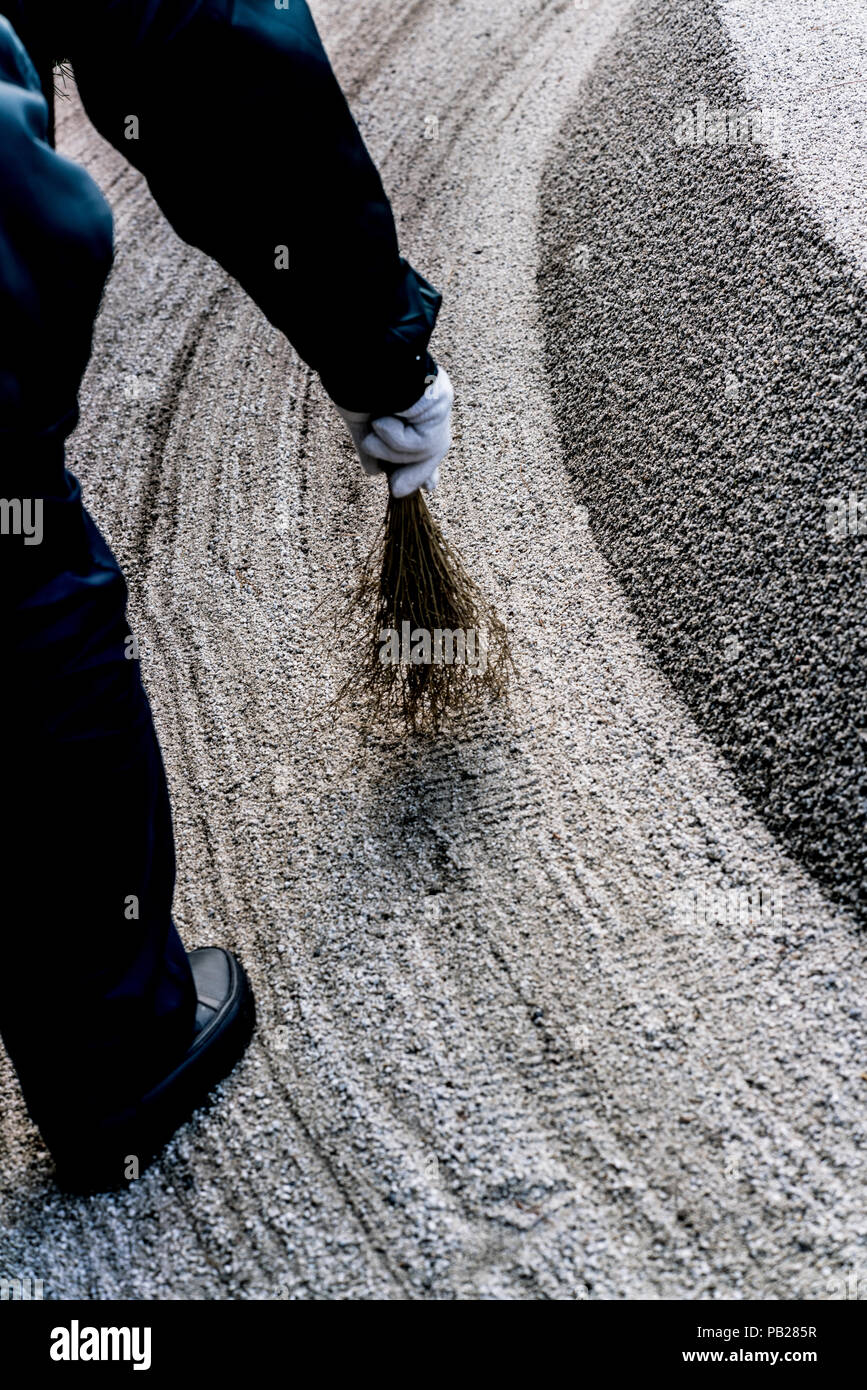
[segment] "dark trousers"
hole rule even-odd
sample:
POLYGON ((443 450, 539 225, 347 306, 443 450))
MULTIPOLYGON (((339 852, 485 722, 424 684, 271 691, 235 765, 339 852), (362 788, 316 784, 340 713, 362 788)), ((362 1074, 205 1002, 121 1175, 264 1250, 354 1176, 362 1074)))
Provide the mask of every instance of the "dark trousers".
POLYGON ((64 467, 64 443, 77 418, 76 392, 89 353, 93 322, 112 255, 111 212, 87 174, 53 151, 48 140, 48 113, 35 72, 19 40, 0 17, 0 644, 0 757, 4 804, 0 1031, 23 1087, 26 1103, 51 1148, 68 1152, 91 1128, 125 1114, 185 1051, 194 1029, 195 992, 189 964, 171 918, 175 866, 171 820, 163 765, 126 618, 126 585, 116 562, 82 505, 80 490, 64 467))
POLYGON ((99 1120, 124 1112, 182 1054, 192 1035, 196 999, 186 954, 170 918, 175 868, 172 828, 164 769, 125 614, 126 586, 113 556, 82 507, 77 488, 70 479, 70 530, 78 519, 83 535, 70 556, 75 568, 61 569, 14 606, 4 638, 8 666, 3 691, 5 798, 8 813, 7 918, 0 983, 0 1030, 21 1082, 28 1107, 51 1148, 65 1147, 99 1120))

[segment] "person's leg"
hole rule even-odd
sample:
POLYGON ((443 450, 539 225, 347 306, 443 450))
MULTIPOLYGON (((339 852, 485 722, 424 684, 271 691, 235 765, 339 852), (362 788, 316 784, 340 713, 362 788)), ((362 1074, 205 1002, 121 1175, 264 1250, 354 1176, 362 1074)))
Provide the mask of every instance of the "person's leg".
POLYGON ((33 66, 13 30, 0 15, 0 493, 0 603, 5 663, 0 689, 0 726, 5 808, 4 953, 0 977, 0 1031, 18 1073, 27 1103, 59 1165, 76 1185, 113 1185, 138 1172, 240 1056, 252 1030, 253 1004, 244 972, 230 953, 213 947, 186 954, 171 920, 174 850, 164 769, 126 620, 126 587, 118 566, 81 505, 80 491, 64 467, 64 442, 77 420, 77 390, 90 348, 92 328, 112 252, 111 214, 88 174, 52 151, 47 139, 47 110, 33 66))
POLYGON ((171 919, 174 852, 166 781, 137 659, 131 659, 125 585, 115 561, 92 525, 88 523, 89 557, 76 569, 61 570, 8 614, 5 641, 9 675, 3 702, 8 795, 14 811, 10 839, 12 936, 0 982, 0 1028, 22 1084, 29 1108, 55 1155, 84 1142, 105 1118, 126 1110, 183 1055, 193 1035, 196 1000, 190 966, 171 919))

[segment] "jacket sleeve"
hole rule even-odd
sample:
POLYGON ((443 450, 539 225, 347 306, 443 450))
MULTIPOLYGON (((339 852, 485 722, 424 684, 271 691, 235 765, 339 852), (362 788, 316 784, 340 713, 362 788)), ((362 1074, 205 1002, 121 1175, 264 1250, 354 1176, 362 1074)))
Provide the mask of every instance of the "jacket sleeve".
POLYGON ((170 0, 86 0, 77 6, 58 0, 59 42, 72 63, 83 103, 96 128, 145 175, 155 198, 180 236, 212 256, 239 282, 321 378, 330 396, 344 408, 382 414, 405 409, 423 393, 425 375, 434 368, 427 351, 441 296, 400 257, 391 208, 303 0, 170 0))
POLYGON ((0 15, 0 316, 0 458, 4 488, 8 488, 13 453, 33 451, 33 437, 57 431, 62 439, 73 427, 77 417, 76 394, 90 353, 92 328, 112 259, 113 242, 112 215, 102 194, 87 172, 56 152, 48 141, 48 108, 29 55, 5 16, 0 15))

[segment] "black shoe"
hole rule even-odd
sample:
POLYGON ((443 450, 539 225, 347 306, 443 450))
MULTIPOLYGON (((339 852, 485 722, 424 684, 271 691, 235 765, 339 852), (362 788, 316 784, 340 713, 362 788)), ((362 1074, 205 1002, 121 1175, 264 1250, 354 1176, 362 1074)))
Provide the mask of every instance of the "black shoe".
POLYGON ((207 1098, 217 1083, 228 1075, 247 1047, 255 1023, 255 1007, 247 975, 234 955, 219 947, 195 949, 188 956, 197 992, 196 1031, 186 1053, 176 1067, 143 1097, 138 1105, 121 1118, 108 1121, 98 1133, 83 1138, 73 1155, 54 1154, 59 1185, 70 1191, 93 1192, 122 1187, 139 1176, 177 1130, 207 1098))

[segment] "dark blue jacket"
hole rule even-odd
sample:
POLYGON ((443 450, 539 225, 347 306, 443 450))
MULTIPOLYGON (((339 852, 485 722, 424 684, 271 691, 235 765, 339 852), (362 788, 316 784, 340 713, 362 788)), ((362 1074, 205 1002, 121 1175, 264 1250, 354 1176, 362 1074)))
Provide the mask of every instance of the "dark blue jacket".
MULTIPOLYGON (((70 60, 87 113, 100 133, 144 174, 160 207, 181 237, 218 260, 320 375, 328 393, 345 408, 392 414, 419 398, 431 363, 426 349, 440 303, 440 295, 400 257, 390 205, 334 75, 304 0, 289 0, 285 9, 268 0, 0 0, 0 4, 48 85, 51 60, 70 60), (288 247, 288 268, 278 268, 278 247, 288 247)), ((110 219, 82 173, 47 149, 47 126, 33 93, 21 91, 20 61, 0 39, 0 122, 20 135, 15 160, 0 159, 0 292, 5 323, 0 328, 0 430, 16 389, 7 374, 37 369, 35 379, 18 382, 18 394, 46 426, 73 409, 89 340, 89 316, 110 258, 110 219), (62 168, 59 186, 39 214, 40 173, 53 158, 52 177, 62 168), (33 256, 34 237, 43 250, 61 229, 60 263, 33 256), (46 353, 55 369, 49 383, 44 367, 46 353), (91 242, 76 235, 90 220, 91 242)))

